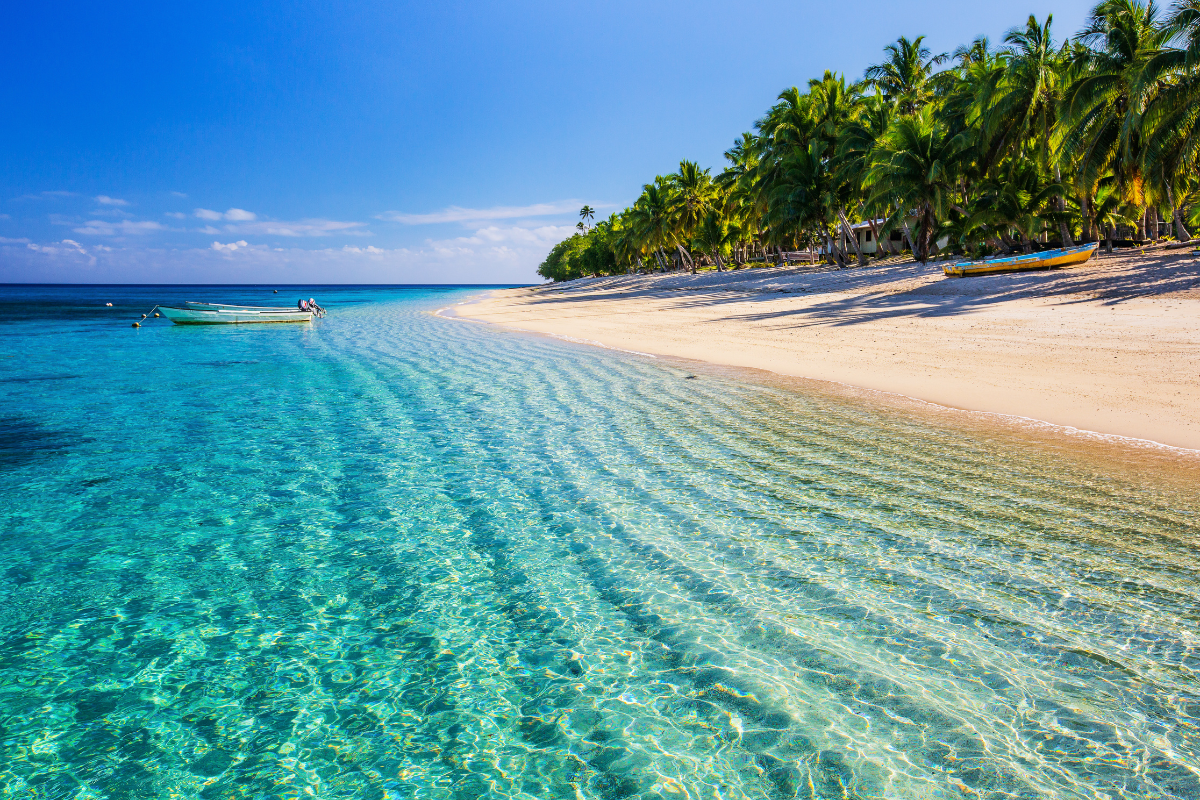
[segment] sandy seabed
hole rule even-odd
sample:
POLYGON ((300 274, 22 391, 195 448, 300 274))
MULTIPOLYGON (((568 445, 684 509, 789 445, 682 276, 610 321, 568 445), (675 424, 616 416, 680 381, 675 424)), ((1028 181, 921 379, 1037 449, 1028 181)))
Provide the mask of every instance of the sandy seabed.
POLYGON ((1100 255, 1076 268, 956 279, 943 277, 941 265, 904 262, 838 270, 826 267, 762 268, 697 274, 665 274, 595 278, 523 289, 503 290, 457 308, 459 316, 643 353, 760 370, 897 394, 946 407, 1026 418, 1069 428, 1200 450, 1200 260, 1185 251, 1100 255))

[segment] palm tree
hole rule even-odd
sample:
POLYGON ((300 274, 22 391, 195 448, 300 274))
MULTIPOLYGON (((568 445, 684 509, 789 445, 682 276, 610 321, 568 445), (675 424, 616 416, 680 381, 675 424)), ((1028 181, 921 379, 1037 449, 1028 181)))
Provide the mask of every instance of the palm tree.
POLYGON ((673 245, 675 241, 672 214, 673 202, 664 178, 657 176, 654 182, 643 186, 643 193, 635 203, 632 210, 633 224, 640 246, 649 252, 654 253, 660 269, 667 270, 664 247, 673 245))
POLYGON ((932 101, 935 93, 934 68, 949 58, 946 54, 933 55, 930 50, 922 45, 924 35, 911 41, 902 36, 895 42, 884 48, 888 56, 883 63, 869 67, 865 74, 866 83, 881 90, 886 98, 896 104, 900 114, 912 114, 932 101))
MULTIPOLYGON (((861 190, 877 144, 891 123, 893 107, 877 89, 875 95, 861 100, 857 113, 841 128, 833 162, 839 181, 852 189, 856 188, 860 200, 864 199, 861 190)), ((877 243, 877 256, 882 257, 886 253, 884 241, 880 237, 880 228, 874 220, 881 212, 886 216, 886 211, 864 205, 863 210, 869 219, 869 225, 877 243)))
POLYGON ((594 214, 595 210, 589 205, 584 204, 579 213, 581 220, 578 226, 582 228, 594 219, 594 214))
POLYGON ((1006 175, 986 182, 976 204, 976 212, 971 216, 968 229, 985 226, 998 232, 1002 239, 1006 238, 1006 230, 1016 229, 1022 238, 1024 252, 1031 253, 1034 240, 1041 233, 1045 219, 1055 216, 1046 212, 1050 204, 1060 198, 1063 190, 1059 183, 1044 181, 1036 164, 1027 161, 1013 160, 1006 175))
MULTIPOLYGON (((993 135, 1003 136, 1011 153, 1015 154, 1028 143, 1032 144, 1036 162, 1046 172, 1053 171, 1057 182, 1061 180, 1061 170, 1053 152, 1053 137, 1060 110, 1065 63, 1061 53, 1055 47, 1051 33, 1052 15, 1048 15, 1044 24, 1039 24, 1035 16, 1030 14, 1024 29, 1013 28, 1004 36, 1007 47, 1003 54, 1007 65, 1000 87, 983 116, 984 127, 993 135)), ((1064 218, 1059 220, 1059 232, 1064 245, 1071 247, 1074 243, 1064 218)), ((1065 202, 1059 197, 1057 212, 1065 212, 1065 202)))
POLYGON ((959 67, 964 69, 973 64, 987 60, 991 52, 990 40, 985 36, 979 36, 969 45, 963 45, 955 49, 951 57, 959 62, 959 67))
MULTIPOLYGON (((1062 108, 1064 155, 1077 161, 1077 184, 1093 186, 1111 170, 1129 201, 1140 208, 1145 208, 1145 174, 1142 115, 1158 86, 1146 80, 1146 68, 1159 53, 1169 34, 1159 23, 1157 9, 1152 0, 1145 5, 1139 0, 1103 0, 1093 11, 1087 25, 1077 38, 1082 45, 1071 53, 1070 78, 1062 108)), ((1144 221, 1139 230, 1144 239, 1144 221)))
POLYGON ((718 271, 724 271, 724 263, 722 257, 722 251, 728 246, 734 243, 741 234, 716 210, 712 210, 704 218, 696 228, 693 241, 697 249, 707 253, 713 259, 718 271))
POLYGON ((895 120, 880 141, 873 161, 865 176, 864 185, 871 192, 867 204, 877 207, 891 207, 896 209, 884 224, 885 231, 906 224, 905 219, 910 214, 916 214, 920 231, 915 241, 910 237, 915 257, 926 263, 937 225, 948 217, 957 187, 958 160, 962 147, 958 139, 951 137, 928 105, 915 114, 895 120))
POLYGON ((1156 95, 1148 104, 1142 120, 1147 168, 1167 197, 1178 241, 1189 241, 1191 237, 1184 224, 1183 215, 1178 199, 1188 191, 1186 185, 1200 167, 1200 0, 1181 0, 1162 30, 1167 41, 1178 43, 1183 47, 1165 47, 1150 58, 1144 71, 1144 81, 1154 80, 1157 90, 1156 95))

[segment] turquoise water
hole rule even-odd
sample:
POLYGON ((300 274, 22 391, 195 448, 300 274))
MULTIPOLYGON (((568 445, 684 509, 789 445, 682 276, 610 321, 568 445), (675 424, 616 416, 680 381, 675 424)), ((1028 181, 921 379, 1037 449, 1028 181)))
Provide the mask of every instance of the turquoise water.
POLYGON ((274 301, 258 289, 0 288, 0 796, 43 798, 1200 798, 1200 550, 1196 494, 997 434, 960 430, 848 399, 756 385, 659 361, 432 315, 478 289, 309 289, 331 312, 314 325, 179 328, 158 320, 136 331, 128 323, 159 300, 274 301))

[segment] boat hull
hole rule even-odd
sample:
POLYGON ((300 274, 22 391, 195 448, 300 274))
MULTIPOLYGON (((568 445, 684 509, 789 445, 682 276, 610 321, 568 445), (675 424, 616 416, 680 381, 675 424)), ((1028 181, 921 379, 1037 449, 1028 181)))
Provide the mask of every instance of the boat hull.
POLYGON ((269 310, 255 311, 247 309, 227 308, 182 308, 160 307, 159 309, 167 319, 176 324, 185 325, 242 324, 303 322, 311 322, 312 312, 296 310, 269 310))
POLYGON ((185 301, 185 305, 189 310, 194 309, 217 310, 242 310, 286 312, 291 311, 299 311, 298 306, 271 307, 209 303, 194 301, 185 301))
POLYGON ((962 262, 944 266, 944 272, 947 277, 960 277, 1032 270, 1051 269, 1084 263, 1096 252, 1098 244, 1092 243, 1087 245, 1007 258, 976 262, 962 262))

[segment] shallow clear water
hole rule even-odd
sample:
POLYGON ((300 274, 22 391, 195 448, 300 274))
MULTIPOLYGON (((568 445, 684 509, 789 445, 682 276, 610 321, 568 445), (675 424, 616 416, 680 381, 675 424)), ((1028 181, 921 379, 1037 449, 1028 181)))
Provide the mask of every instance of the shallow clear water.
POLYGON ((159 320, 137 331, 128 322, 160 300, 272 301, 261 289, 0 288, 0 795, 21 797, 624 798, 1200 797, 1199 502, 1187 489, 1119 476, 1049 448, 948 427, 847 399, 767 387, 652 360, 432 315, 474 292, 460 289, 320 289, 329 317, 312 325, 179 328, 159 320))

